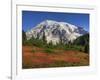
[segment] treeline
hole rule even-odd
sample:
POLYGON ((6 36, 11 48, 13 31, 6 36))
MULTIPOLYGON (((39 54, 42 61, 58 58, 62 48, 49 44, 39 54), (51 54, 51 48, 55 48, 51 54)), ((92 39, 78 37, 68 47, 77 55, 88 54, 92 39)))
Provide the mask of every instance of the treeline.
POLYGON ((68 50, 76 50, 81 51, 87 53, 89 53, 89 34, 84 34, 86 35, 81 36, 78 38, 72 43, 70 42, 66 44, 63 44, 61 40, 59 43, 60 44, 53 45, 52 40, 51 42, 47 44, 46 37, 45 38, 45 33, 43 33, 43 38, 41 39, 40 40, 37 34, 37 38, 32 37, 32 38, 28 40, 26 39, 26 35, 24 31, 22 31, 22 45, 32 46, 41 47, 39 48, 44 48, 47 50, 45 51, 52 52, 53 49, 57 49, 68 50))

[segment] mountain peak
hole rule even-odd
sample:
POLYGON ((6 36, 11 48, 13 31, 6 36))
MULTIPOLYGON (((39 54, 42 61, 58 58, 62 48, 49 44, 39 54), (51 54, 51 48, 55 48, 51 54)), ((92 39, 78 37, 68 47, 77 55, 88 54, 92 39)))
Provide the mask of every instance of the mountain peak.
POLYGON ((60 42, 61 41, 64 43, 68 43, 70 40, 72 42, 77 38, 82 35, 87 33, 83 28, 79 27, 79 28, 76 26, 66 22, 60 22, 52 20, 47 20, 43 21, 35 27, 29 31, 26 32, 26 36, 28 40, 29 39, 33 36, 35 38, 39 37, 39 39, 42 39, 44 35, 46 38, 47 43, 51 42, 51 40, 53 44, 56 44, 60 42), (44 34, 45 32, 45 36, 44 34))
POLYGON ((44 21, 48 22, 57 22, 55 20, 51 20, 50 21, 49 19, 44 21))

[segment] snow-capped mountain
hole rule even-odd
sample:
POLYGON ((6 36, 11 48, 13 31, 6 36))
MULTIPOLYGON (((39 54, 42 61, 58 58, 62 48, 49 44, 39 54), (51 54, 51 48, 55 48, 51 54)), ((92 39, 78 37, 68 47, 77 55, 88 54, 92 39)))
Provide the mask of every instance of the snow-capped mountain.
POLYGON ((69 41, 72 42, 77 38, 80 36, 81 36, 87 33, 87 31, 85 31, 82 27, 78 27, 69 23, 65 22, 59 22, 51 20, 46 20, 42 22, 41 23, 34 27, 30 30, 26 32, 26 36, 28 40, 29 39, 33 36, 35 38, 39 37, 37 38, 42 39, 43 37, 44 35, 48 44, 50 42, 52 41, 53 44, 59 43, 61 41, 64 43, 68 43, 69 41))

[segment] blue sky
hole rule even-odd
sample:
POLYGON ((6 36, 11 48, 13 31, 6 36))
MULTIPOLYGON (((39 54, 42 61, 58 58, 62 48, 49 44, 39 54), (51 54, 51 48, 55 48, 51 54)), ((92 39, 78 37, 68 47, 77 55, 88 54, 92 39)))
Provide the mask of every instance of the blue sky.
POLYGON ((25 31, 29 30, 33 27, 34 27, 41 22, 45 20, 52 20, 64 22, 67 22, 77 26, 82 27, 89 32, 89 14, 77 13, 62 13, 58 12, 60 13, 54 12, 46 12, 32 11, 22 11, 22 29, 25 31))

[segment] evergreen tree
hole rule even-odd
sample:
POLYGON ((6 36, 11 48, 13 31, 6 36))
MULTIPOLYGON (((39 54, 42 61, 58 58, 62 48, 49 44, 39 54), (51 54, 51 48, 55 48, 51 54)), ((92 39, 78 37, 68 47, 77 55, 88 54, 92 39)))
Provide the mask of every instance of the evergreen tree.
POLYGON ((43 42, 46 43, 47 43, 46 39, 45 32, 43 32, 43 42))
POLYGON ((25 45, 26 37, 25 31, 23 29, 22 31, 22 44, 25 45))
POLYGON ((86 44, 84 50, 84 52, 89 53, 89 44, 86 44))
POLYGON ((37 33, 37 36, 36 38, 38 41, 39 37, 39 33, 37 33))

